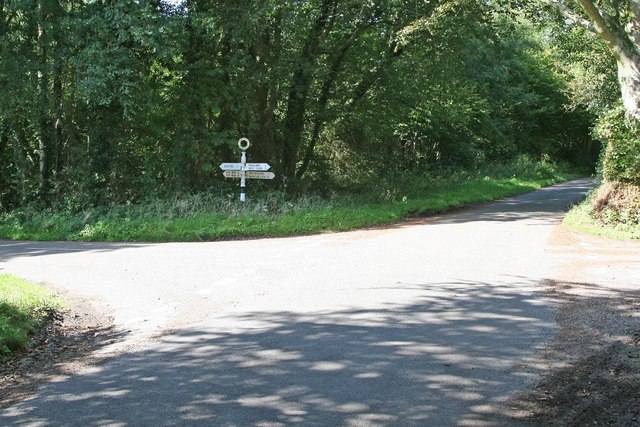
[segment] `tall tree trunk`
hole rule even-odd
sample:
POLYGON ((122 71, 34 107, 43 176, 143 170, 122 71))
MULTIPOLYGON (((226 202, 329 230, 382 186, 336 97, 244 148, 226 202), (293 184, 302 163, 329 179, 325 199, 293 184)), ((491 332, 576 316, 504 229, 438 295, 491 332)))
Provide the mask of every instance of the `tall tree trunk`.
POLYGON ((24 120, 19 120, 19 122, 15 124, 15 142, 13 145, 13 163, 15 166, 17 179, 19 183, 18 194, 18 206, 24 206, 28 200, 29 188, 29 177, 30 175, 28 171, 26 147, 28 146, 28 140, 24 130, 28 128, 28 124, 24 120))
POLYGON ((5 151, 8 145, 9 137, 9 129, 8 125, 5 124, 0 122, 0 155, 5 151))
POLYGON ((116 136, 122 129, 113 128, 119 125, 118 119, 123 115, 122 110, 118 104, 113 102, 107 106, 101 106, 92 111, 93 121, 89 134, 90 136, 88 150, 88 175, 87 188, 91 203, 95 206, 103 205, 110 201, 112 196, 109 191, 112 179, 113 159, 115 147, 114 141, 116 136))
POLYGON ((628 116, 640 120, 640 55, 635 51, 627 51, 617 57, 618 73, 618 78, 621 90, 623 104, 628 116))
POLYGON ((296 172, 296 179, 299 180, 303 177, 312 161, 313 160, 315 147, 319 139, 320 133, 325 122, 326 108, 330 98, 331 92, 347 53, 352 43, 359 33, 359 29, 357 29, 350 38, 340 50, 331 62, 328 75, 322 86, 318 103, 318 110, 314 122, 312 134, 309 142, 306 148, 302 163, 296 172))
MULTIPOLYGON (((253 48, 253 55, 256 61, 256 67, 261 78, 255 83, 255 112, 258 122, 258 129, 256 133, 256 143, 251 150, 262 161, 274 162, 276 155, 276 110, 279 98, 279 81, 270 74, 270 70, 276 67, 280 57, 282 32, 281 23, 283 14, 282 9, 278 9, 270 26, 266 28, 253 48)), ((279 166, 274 164, 275 168, 279 166)))
POLYGON ((40 182, 39 185, 39 194, 41 201, 47 204, 49 203, 50 183, 50 136, 48 130, 47 106, 48 102, 48 81, 47 50, 47 37, 45 27, 46 14, 44 2, 47 0, 39 0, 38 5, 37 44, 38 52, 38 64, 36 88, 38 105, 37 112, 37 128, 40 182))
POLYGON ((53 94, 55 105, 54 132, 55 162, 54 170, 55 174, 54 180, 58 180, 62 173, 63 167, 63 153, 64 149, 63 132, 63 101, 64 97, 63 86, 63 62, 61 58, 60 40, 56 40, 56 56, 54 69, 53 86, 53 94))
POLYGON ((0 213, 10 208, 9 195, 12 191, 14 186, 12 181, 13 175, 10 171, 11 162, 9 161, 10 157, 6 155, 7 150, 9 143, 9 127, 0 120, 0 213))
POLYGON ((303 137, 305 117, 309 91, 312 83, 313 73, 313 65, 317 56, 322 34, 329 21, 332 9, 338 0, 323 0, 319 13, 310 31, 296 65, 288 95, 286 116, 284 120, 284 128, 282 146, 282 167, 283 179, 288 192, 297 192, 297 184, 295 174, 299 151, 303 137))

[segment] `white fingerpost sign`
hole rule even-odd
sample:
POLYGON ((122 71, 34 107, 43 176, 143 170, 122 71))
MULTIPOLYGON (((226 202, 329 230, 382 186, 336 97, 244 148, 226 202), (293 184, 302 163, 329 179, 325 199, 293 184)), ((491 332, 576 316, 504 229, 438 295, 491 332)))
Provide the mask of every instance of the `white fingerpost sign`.
POLYGON ((240 163, 222 163, 219 168, 223 171, 223 175, 227 178, 239 178, 241 191, 240 196, 240 201, 246 201, 246 196, 245 192, 246 184, 246 179, 273 179, 276 175, 271 172, 265 172, 270 169, 270 165, 266 163, 246 163, 246 151, 250 146, 250 141, 246 138, 241 138, 238 142, 238 147, 242 150, 240 163))

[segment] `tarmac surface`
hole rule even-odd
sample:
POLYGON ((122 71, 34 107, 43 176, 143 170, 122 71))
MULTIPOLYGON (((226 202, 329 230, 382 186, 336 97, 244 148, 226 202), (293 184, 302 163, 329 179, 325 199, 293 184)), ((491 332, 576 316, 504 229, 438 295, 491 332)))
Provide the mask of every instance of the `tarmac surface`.
POLYGON ((553 240, 568 206, 580 200, 593 185, 591 180, 578 180, 446 216, 424 219, 380 229, 291 238, 207 243, 132 244, 95 244, 0 241, 0 269, 92 302, 112 319, 122 338, 101 351, 110 355, 104 363, 42 387, 34 397, 0 412, 0 425, 86 425, 345 426, 476 426, 509 424, 508 398, 538 381, 545 368, 534 357, 557 332, 555 303, 544 296, 540 285, 546 280, 589 277, 607 272, 575 266, 590 248, 577 253, 553 240))

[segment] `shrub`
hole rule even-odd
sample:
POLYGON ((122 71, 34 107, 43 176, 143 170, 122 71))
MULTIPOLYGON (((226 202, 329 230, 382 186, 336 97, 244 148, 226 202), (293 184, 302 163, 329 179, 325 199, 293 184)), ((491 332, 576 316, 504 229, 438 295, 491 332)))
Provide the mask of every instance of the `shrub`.
POLYGON ((623 107, 617 107, 600 118, 594 130, 595 136, 604 142, 606 147, 603 162, 603 175, 606 180, 612 182, 617 181, 640 186, 640 125, 625 118, 623 107))

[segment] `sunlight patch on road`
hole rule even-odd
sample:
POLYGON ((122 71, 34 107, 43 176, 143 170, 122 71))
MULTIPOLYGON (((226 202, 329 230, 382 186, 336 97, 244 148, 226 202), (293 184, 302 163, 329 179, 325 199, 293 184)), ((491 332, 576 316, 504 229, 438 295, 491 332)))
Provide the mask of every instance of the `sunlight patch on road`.
POLYGON ((314 363, 309 369, 313 371, 329 372, 334 371, 338 371, 347 369, 347 365, 343 363, 327 361, 320 361, 314 363))

